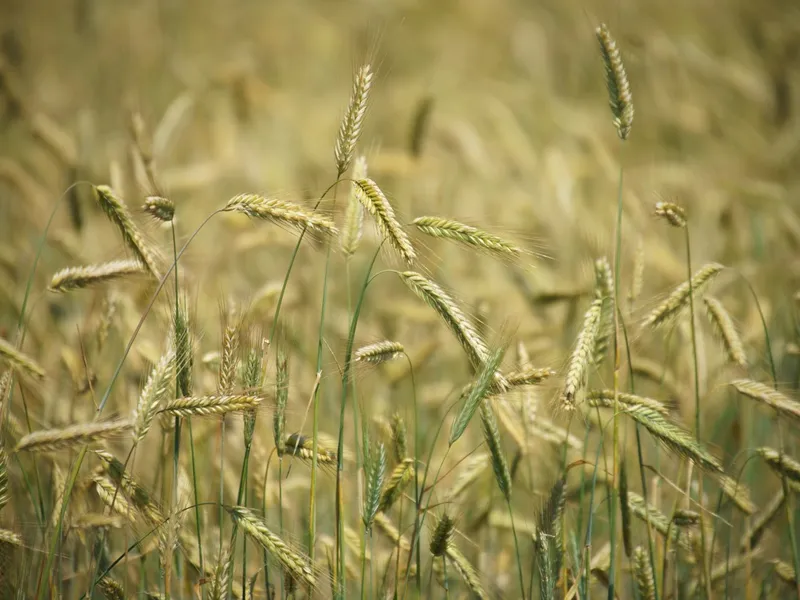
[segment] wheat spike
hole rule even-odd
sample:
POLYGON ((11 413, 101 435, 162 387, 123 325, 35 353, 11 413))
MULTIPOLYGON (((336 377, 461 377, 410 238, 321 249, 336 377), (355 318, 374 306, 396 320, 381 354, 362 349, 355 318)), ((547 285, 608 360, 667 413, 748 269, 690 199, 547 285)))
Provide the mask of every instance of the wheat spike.
POLYGON ((410 264, 414 262, 416 254, 408 236, 397 219, 393 209, 385 195, 376 183, 368 178, 355 180, 356 192, 359 200, 367 211, 373 216, 381 232, 389 241, 403 260, 410 264))
POLYGON ((774 472, 780 476, 784 476, 788 479, 794 482, 800 482, 800 463, 785 454, 771 448, 765 447, 760 447, 755 450, 774 472))
POLYGON ((612 390, 594 390, 587 393, 587 402, 592 406, 598 406, 608 408, 613 408, 616 394, 618 401, 626 405, 643 406, 653 410, 664 416, 669 416, 669 408, 663 403, 657 400, 632 394, 621 392, 616 393, 612 390))
POLYGON ((228 509, 234 521, 251 539, 259 544, 283 565, 292 575, 296 579, 313 588, 316 583, 315 573, 308 563, 308 558, 303 556, 291 548, 281 539, 267 528, 263 521, 255 516, 248 508, 239 506, 228 509))
POLYGON ((289 373, 288 354, 281 343, 276 354, 276 407, 273 416, 273 435, 274 441, 278 455, 282 456, 284 451, 285 417, 286 406, 288 402, 289 386, 289 373))
POLYGON ((368 532, 371 530, 376 515, 381 509, 382 501, 381 490, 385 473, 386 463, 386 454, 384 445, 382 443, 377 445, 377 449, 365 454, 364 461, 365 465, 364 467, 366 478, 366 490, 362 518, 365 527, 368 532))
MULTIPOLYGON (((345 256, 352 256, 356 251, 361 239, 363 228, 364 208, 359 199, 359 189, 355 183, 351 183, 349 197, 344 219, 344 224, 340 239, 340 246, 345 256)), ((366 179, 368 175, 367 164, 365 157, 359 156, 355 162, 352 175, 354 180, 366 179)))
POLYGON ((678 228, 685 228, 687 225, 687 216, 685 210, 680 206, 676 204, 667 202, 657 202, 655 206, 655 215, 664 219, 672 226, 678 228))
POLYGON ((406 458, 395 467, 384 487, 380 498, 379 509, 382 512, 387 512, 400 497, 407 486, 415 475, 414 458, 406 458))
POLYGON ((173 202, 167 198, 156 196, 151 196, 146 198, 143 206, 143 210, 158 220, 165 222, 170 222, 173 220, 175 212, 175 206, 173 202))
POLYGON ((14 452, 49 452, 72 447, 77 445, 96 442, 116 436, 132 429, 133 421, 129 419, 119 419, 117 420, 76 424, 66 428, 35 431, 25 436, 18 442, 14 452))
POLYGON ((444 514, 438 521, 431 538, 429 548, 432 555, 436 557, 444 556, 448 548, 451 544, 455 528, 455 522, 448 514, 444 514))
MULTIPOLYGON (((690 290, 690 282, 686 281, 676 287, 666 300, 648 315, 644 322, 645 326, 656 327, 676 317, 689 304, 690 290)), ((691 278, 691 290, 693 294, 697 294, 699 290, 725 268, 721 265, 716 263, 709 263, 698 270, 691 278)))
POLYGON ((105 263, 75 267, 69 267, 61 270, 54 274, 48 290, 55 292, 63 292, 86 288, 122 277, 144 273, 144 268, 138 260, 120 260, 105 263))
POLYGON ((576 405, 576 395, 585 387, 588 376, 588 367, 594 357, 595 347, 603 304, 603 299, 595 299, 585 314, 582 327, 568 365, 564 388, 561 395, 562 404, 566 410, 573 410, 576 405))
POLYGON ((751 498, 750 490, 742 483, 738 482, 731 477, 725 474, 721 474, 717 476, 717 481, 723 493, 743 512, 748 515, 752 515, 757 509, 751 498))
POLYGON ((408 451, 407 448, 407 430, 405 422, 403 418, 399 413, 395 413, 392 417, 390 426, 391 428, 391 437, 394 447, 395 461, 400 462, 407 458, 408 451))
POLYGON ((633 556, 633 567, 636 584, 638 589, 641 600, 655 600, 656 596, 655 587, 655 580, 648 553, 642 546, 637 546, 634 551, 633 556))
MULTIPOLYGON (((296 433, 288 435, 284 443, 284 453, 306 460, 311 460, 313 457, 313 442, 312 438, 296 433)), ((327 448, 318 438, 317 449, 317 463, 324 465, 333 465, 337 463, 337 454, 336 450, 332 448, 327 448)))
POLYGON ((137 444, 143 439, 149 430, 153 419, 158 411, 159 405, 166 395, 175 376, 175 354, 170 348, 161 358, 158 363, 153 369, 140 395, 138 403, 133 415, 134 424, 133 431, 133 438, 137 444))
POLYGON ((512 481, 508 464, 505 454, 503 450, 496 418, 494 411, 490 403, 487 399, 482 399, 480 406, 480 415, 482 428, 485 440, 489 450, 492 465, 498 486, 506 501, 510 502, 512 487, 512 481))
POLYGON ((486 399, 496 381, 497 368, 502 361, 505 349, 500 348, 487 360, 477 378, 470 388, 466 398, 452 424, 448 442, 451 447, 463 434, 477 409, 486 399))
POLYGON ((719 300, 710 296, 703 297, 703 299, 706 305, 708 318, 715 332, 722 341, 727 355, 730 361, 741 366, 747 366, 747 360, 742 341, 737 331, 732 318, 719 300))
POLYGON ((355 73, 352 92, 348 106, 340 126, 334 149, 334 156, 337 169, 337 178, 341 176, 348 168, 352 159, 362 128, 364 118, 366 113, 368 97, 373 78, 373 74, 370 65, 366 63, 355 73))
POLYGON ((260 396, 237 394, 230 395, 217 395, 188 397, 171 400, 165 403, 160 412, 168 415, 185 417, 196 416, 210 416, 252 410, 258 407, 262 400, 260 396))
POLYGON ((3 507, 9 502, 10 496, 8 473, 8 457, 3 447, 0 445, 0 511, 2 511, 3 507))
POLYGON ((425 234, 437 238, 444 238, 456 241, 471 247, 480 249, 503 256, 519 256, 522 252, 521 248, 497 236, 477 228, 449 219, 433 216, 422 216, 413 220, 412 224, 425 234))
POLYGON ((774 520, 779 514, 785 503, 786 499, 783 489, 779 489, 767 505, 762 511, 755 515, 748 528, 742 536, 740 542, 740 551, 744 553, 752 549, 756 548, 763 534, 774 520))
POLYGON ((387 340, 364 346, 357 349, 354 355, 356 361, 365 362, 377 365, 386 362, 396 359, 402 356, 405 352, 403 344, 387 340))
POLYGON ((416 272, 407 271, 400 274, 403 281, 415 294, 435 310, 455 336, 464 349, 473 365, 478 366, 484 365, 489 356, 489 350, 476 329, 453 300, 440 286, 416 272))
POLYGON ((615 308, 613 271, 607 258, 603 257, 595 261, 595 298, 602 300, 602 305, 592 362, 595 366, 599 366, 604 359, 613 340, 614 328, 614 312, 615 308))
POLYGON ((626 140, 630 133, 634 116, 634 110, 628 78, 616 43, 605 24, 601 24, 596 30, 596 34, 600 47, 606 74, 606 80, 609 97, 609 103, 614 119, 614 124, 621 139, 626 140))
POLYGON ((745 379, 731 381, 731 385, 740 393, 752 399, 762 403, 774 409, 782 415, 794 419, 800 419, 800 402, 793 400, 771 387, 756 381, 745 379))
POLYGON ((156 279, 160 278, 157 255, 153 249, 149 248, 138 228, 135 224, 125 203, 108 185, 94 186, 95 195, 101 207, 110 220, 117 226, 125 243, 141 264, 145 265, 147 269, 156 279))
POLYGON ((255 194, 240 194, 230 199, 222 210, 242 213, 254 218, 267 220, 290 227, 294 227, 303 230, 307 229, 316 232, 332 235, 336 235, 338 231, 332 221, 325 217, 293 203, 276 199, 271 199, 255 194))
POLYGON ((472 592, 476 596, 482 600, 487 600, 488 597, 482 585, 475 569, 453 543, 447 545, 446 555, 452 562, 461 577, 472 592))
POLYGON ((0 358, 12 368, 16 370, 21 371, 38 379, 45 378, 45 370, 32 359, 23 353, 6 340, 0 337, 0 358))

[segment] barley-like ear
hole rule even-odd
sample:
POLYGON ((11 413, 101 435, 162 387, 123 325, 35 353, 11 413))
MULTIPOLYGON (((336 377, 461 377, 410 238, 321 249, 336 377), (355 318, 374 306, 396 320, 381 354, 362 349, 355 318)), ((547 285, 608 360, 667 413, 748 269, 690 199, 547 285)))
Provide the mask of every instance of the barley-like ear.
POLYGON ((144 201, 143 210, 158 220, 165 222, 170 222, 173 220, 175 212, 175 206, 173 202, 167 198, 156 196, 150 196, 144 201))
POLYGON ((113 421, 81 423, 61 429, 39 430, 24 436, 17 444, 14 452, 50 452, 89 443, 93 443, 117 436, 133 428, 133 421, 129 419, 118 419, 113 421))
POLYGON ((683 207, 673 203, 660 201, 655 204, 655 215, 666 220, 671 226, 678 228, 685 228, 687 225, 687 216, 683 207))
MULTIPOLYGON (((298 433, 293 433, 286 437, 284 444, 284 453, 309 461, 313 459, 313 439, 298 433)), ((325 467, 337 464, 337 453, 336 449, 327 447, 318 438, 317 449, 317 462, 325 467)))
POLYGON ((6 340, 0 337, 0 359, 7 363, 10 367, 18 371, 21 371, 36 378, 41 379, 45 377, 45 370, 32 359, 23 353, 6 340))
MULTIPOLYGON (((262 375, 264 355, 264 345, 259 341, 254 341, 250 348, 245 360, 242 371, 242 386, 247 393, 260 395, 262 392, 262 375)), ((245 447, 250 447, 252 443, 255 430, 257 412, 254 408, 243 412, 244 437, 245 447)))
POLYGON ((797 586, 797 575, 791 565, 781 560, 776 560, 774 564, 774 571, 781 580, 793 586, 797 586))
POLYGON ((395 467, 384 487, 380 499, 379 510, 386 513, 400 497, 407 486, 415 475, 414 458, 406 458, 395 467))
MULTIPOLYGON (((340 247, 346 256, 351 256, 356 252, 362 235, 363 225, 364 208, 359 199, 359 189, 355 183, 351 183, 349 197, 344 219, 344 224, 340 239, 340 247)), ((355 162, 352 175, 354 180, 366 179, 368 175, 366 158, 360 155, 355 162)))
POLYGON ((311 587, 316 586, 316 575, 307 558, 288 546, 283 540, 268 529, 262 520, 256 517, 248 508, 239 506, 228 509, 234 522, 238 525, 247 536, 260 545, 286 568, 292 575, 296 579, 311 587))
POLYGON ((455 336, 466 352, 473 366, 483 366, 489 357, 488 348, 473 325, 462 312, 455 302, 440 286, 416 272, 407 271, 400 274, 403 281, 415 294, 435 310, 455 336))
POLYGON ((209 590, 211 600, 226 600, 228 597, 228 590, 231 584, 230 577, 232 570, 234 554, 232 547, 229 547, 220 558, 214 570, 214 576, 209 590))
POLYGON ((706 305, 708 318, 717 336, 722 340, 727 356, 732 363, 742 366, 747 366, 747 360, 742 341, 737 331, 732 318, 719 300, 710 296, 707 296, 703 299, 706 305))
POLYGON ((253 218, 271 221, 279 224, 304 230, 306 229, 324 234, 335 235, 339 232, 331 220, 321 215, 306 209, 294 203, 276 199, 271 199, 255 194, 240 194, 230 199, 222 210, 243 213, 253 218))
MULTIPOLYGON (((626 405, 637 406, 643 406, 655 411, 664 416, 669 416, 669 408, 663 403, 657 400, 632 394, 617 391, 616 396, 619 402, 626 405)), ((598 406, 606 408, 614 408, 615 394, 614 390, 594 390, 587 393, 587 402, 592 406, 598 406)))
POLYGON ((22 537, 12 531, 4 529, 0 529, 0 543, 8 544, 15 546, 22 546, 22 537))
POLYGON ((648 553, 642 546, 637 546, 634 551, 633 556, 633 567, 636 584, 638 589, 641 600, 655 600, 656 596, 655 587, 655 580, 648 553))
POLYGON ((396 217, 393 209, 385 195, 376 183, 368 178, 355 180, 359 200, 367 211, 372 215, 381 232, 389 241, 403 260, 410 264, 414 262, 416 254, 408 236, 396 217))
POLYGON ((494 411, 488 399, 482 399, 480 406, 480 415, 482 428, 485 440, 489 450, 492 465, 498 486, 506 502, 510 502, 512 489, 512 481, 508 464, 505 454, 503 450, 496 418, 494 411))
POLYGON ((528 368, 523 370, 506 373, 505 378, 509 388, 536 385, 555 375, 555 371, 548 368, 528 368))
POLYGON ((537 520, 537 549, 541 554, 545 564, 540 563, 539 568, 542 575, 542 569, 549 567, 550 573, 544 573, 546 579, 552 582, 557 580, 565 554, 562 522, 566 499, 565 490, 565 481, 563 477, 557 480, 552 487, 547 501, 539 513, 537 520))
POLYGON ((431 538, 429 549, 432 555, 436 557, 444 556, 448 548, 451 544, 453 535, 455 528, 455 522, 448 514, 444 514, 438 521, 431 538))
POLYGON ((220 362, 218 378, 217 393, 221 395, 230 394, 233 390, 238 363, 239 333, 239 324, 233 317, 224 327, 220 357, 220 362))
POLYGON ((206 416, 221 415, 233 412, 241 412, 256 409, 262 400, 260 396, 237 394, 230 395, 215 395, 179 398, 166 402, 160 413, 169 415, 185 417, 196 416, 206 416))
POLYGON ((282 456, 285 449, 284 443, 285 427, 285 413, 288 401, 289 387, 289 376, 288 355, 283 344, 279 344, 276 356, 276 407, 273 416, 273 427, 274 441, 278 455, 282 456))
POLYGON ((137 444, 143 439, 149 430, 153 419, 157 413, 161 402, 166 396, 175 376, 175 354, 170 348, 161 358, 158 363, 153 369, 140 395, 138 403, 133 415, 134 424, 133 431, 133 438, 137 444))
POLYGON ((576 344, 568 364, 564 388, 561 395, 562 406, 566 409, 571 411, 575 408, 577 395, 585 387, 588 377, 588 368, 594 357, 596 342, 602 311, 603 299, 595 299, 585 314, 582 327, 577 339, 576 344))
POLYGON ((672 521, 675 526, 685 528, 694 526, 700 524, 702 516, 698 513, 687 509, 676 509, 672 516, 672 521))
POLYGON ((10 498, 9 482, 8 477, 8 457, 3 447, 0 445, 0 512, 8 502, 10 498))
POLYGON ((377 365, 401 357, 405 351, 403 345, 397 342, 386 340, 358 348, 354 354, 355 361, 365 362, 377 365))
POLYGON ((138 260, 120 260, 105 263, 75 267, 69 267, 61 270, 54 274, 48 290, 55 292, 63 292, 86 288, 119 278, 143 273, 145 269, 138 260))
POLYGON ((142 514, 147 521, 152 524, 162 524, 165 519, 159 507, 145 488, 125 472, 125 465, 109 453, 103 450, 94 450, 95 455, 103 462, 102 468, 112 483, 112 496, 117 495, 117 502, 120 496, 117 492, 121 489, 133 507, 142 514))
POLYGON ((395 413, 392 418, 391 423, 391 437, 394 448, 395 459, 397 462, 401 462, 407 458, 407 430, 405 422, 403 418, 399 413, 395 413))
POLYGON ((609 96, 609 103, 619 137, 623 140, 627 139, 631 129, 634 116, 634 110, 628 78, 616 43, 605 24, 601 24, 596 30, 596 34, 600 47, 606 74, 606 80, 609 96))
POLYGON ((433 216, 423 216, 415 219, 411 223, 422 232, 432 237, 454 240, 470 247, 487 251, 491 253, 503 256, 519 256, 522 252, 521 248, 495 235, 471 226, 449 219, 433 216))
POLYGON ((462 436, 478 407, 486 398, 496 380, 497 369, 502 361, 502 359, 506 348, 498 348, 486 362, 483 367, 452 424, 448 443, 451 446, 462 436))
POLYGON ((785 454, 771 448, 765 447, 760 447, 755 450, 761 457, 776 474, 780 476, 784 476, 791 481, 800 483, 800 463, 785 454))
POLYGON ((337 178, 341 176, 348 168, 352 159, 362 128, 364 118, 366 113, 368 97, 372 83, 373 75, 370 65, 366 64, 357 71, 354 78, 352 94, 345 114, 341 123, 334 150, 334 154, 337 171, 337 178))
MULTIPOLYGON (((689 304, 690 294, 690 281, 685 281, 676 287, 666 300, 648 315, 644 322, 645 326, 656 327, 678 316, 683 309, 689 304)), ((695 294, 725 268, 721 265, 716 263, 709 263, 698 270, 691 279, 691 292, 695 294)))
MULTIPOLYGON (((653 527, 653 529, 665 537, 669 534, 672 541, 679 540, 679 534, 678 530, 670 526, 670 519, 654 506, 650 504, 645 504, 644 499, 639 495, 629 490, 628 493, 628 504, 632 515, 653 527)), ((684 542, 680 542, 685 549, 688 549, 688 545, 684 542)))
POLYGON ((641 294, 643 286, 645 265, 644 244, 640 235, 639 237, 634 257, 633 271, 628 298, 631 304, 635 303, 641 294))
POLYGON ((488 596, 483 588, 477 573, 475 569, 453 543, 447 545, 446 555, 452 562, 459 574, 473 594, 482 600, 487 600, 488 596))
POLYGON ((365 493, 362 519, 367 532, 371 531, 375 516, 379 512, 381 505, 381 490, 385 473, 386 463, 386 454, 384 445, 381 442, 376 449, 365 454, 366 493, 365 493))
POLYGON ((179 304, 177 310, 173 316, 173 345, 175 349, 176 361, 176 372, 177 390, 182 396, 186 397, 191 396, 192 392, 193 358, 193 354, 191 330, 189 326, 188 314, 183 306, 179 304))
POLYGON ((745 379, 732 381, 731 385, 740 393, 752 399, 762 403, 774 409, 782 415, 796 420, 800 419, 800 402, 793 400, 771 387, 759 382, 745 379))
POLYGON ((94 186, 95 194, 100 205, 107 216, 118 228, 125 243, 135 256, 148 270, 156 279, 160 278, 159 270, 157 265, 158 257, 155 251, 148 246, 138 228, 135 224, 125 203, 108 185, 94 186))
POLYGON ((614 312, 615 308, 613 271, 607 258, 603 257, 595 261, 595 298, 602 300, 602 305, 595 345, 594 355, 592 361, 595 366, 599 366, 604 359, 613 340, 614 328, 614 312))

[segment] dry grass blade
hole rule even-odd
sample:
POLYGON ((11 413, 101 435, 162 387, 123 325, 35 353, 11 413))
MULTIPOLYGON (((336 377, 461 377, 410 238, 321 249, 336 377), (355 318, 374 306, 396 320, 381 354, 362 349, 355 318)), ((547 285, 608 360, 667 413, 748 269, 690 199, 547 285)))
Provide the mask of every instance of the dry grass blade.
POLYGON ((476 329, 453 300, 440 286, 416 272, 407 271, 400 274, 403 281, 413 292, 435 310, 455 336, 467 354, 473 366, 483 366, 489 357, 489 350, 476 329))
POLYGON ((733 363, 742 366, 747 366, 747 360, 742 341, 737 331, 732 318, 719 300, 711 296, 707 296, 703 299, 706 305, 708 318, 715 332, 722 341, 729 360, 733 363))
POLYGON ((370 65, 366 63, 355 74, 352 93, 347 110, 341 123, 334 150, 338 178, 347 170, 352 159, 362 128, 364 118, 366 113, 368 97, 372 83, 373 75, 370 65))
POLYGON ((78 424, 62 429, 40 430, 24 436, 17 444, 14 452, 47 452, 74 447, 78 445, 98 442, 121 434, 132 429, 134 422, 130 419, 120 419, 111 421, 84 423, 78 424))
POLYGON ((355 351, 354 356, 356 361, 370 363, 376 365, 393 360, 402 356, 405 352, 403 344, 387 340, 364 346, 355 351))
POLYGON ((731 381, 731 385, 740 393, 752 399, 762 403, 776 410, 781 415, 800 420, 800 402, 793 400, 771 387, 756 381, 745 379, 731 381))
POLYGON ((585 387, 588 377, 588 368, 594 357, 596 341, 599 328, 603 304, 603 299, 595 299, 585 314, 582 327, 568 365, 564 388, 561 395, 561 399, 564 409, 573 410, 576 405, 577 394, 585 387))
POLYGON ((497 236, 477 228, 449 219, 433 216, 422 216, 413 220, 412 224, 424 233, 432 237, 450 239, 472 247, 485 250, 499 255, 516 257, 522 254, 522 249, 515 245, 497 236))
POLYGON ((397 219, 393 209, 385 195, 376 183, 368 178, 355 180, 358 197, 363 206, 373 217, 382 233, 390 242, 400 256, 409 264, 414 262, 416 254, 408 236, 397 219))
POLYGON ((301 230, 305 229, 329 235, 335 235, 339 232, 331 220, 321 215, 306 209, 294 203, 276 199, 271 199, 255 194, 240 194, 230 199, 223 210, 243 213, 253 218, 270 221, 287 226, 297 228, 301 230))
POLYGON ((628 491, 627 462, 623 459, 620 466, 619 493, 622 531, 623 535, 623 545, 626 555, 630 560, 632 552, 631 526, 630 521, 630 509, 628 499, 628 491))
POLYGON ((187 417, 196 416, 209 416, 227 414, 227 413, 248 411, 257 408, 262 400, 260 396, 236 394, 232 395, 218 395, 200 396, 181 398, 168 401, 159 413, 175 416, 187 417))
MULTIPOLYGON (((690 281, 685 281, 676 287, 666 300, 649 314, 644 321, 645 326, 657 327, 678 316, 683 309, 689 304, 690 292, 690 281)), ((709 263, 698 270, 691 278, 691 292, 696 295, 699 291, 703 287, 724 269, 723 265, 716 263, 709 263)))
POLYGON ((25 373, 39 379, 45 378, 45 370, 32 359, 23 353, 6 340, 0 337, 0 359, 7 363, 12 368, 25 373))
POLYGON ((609 103, 614 119, 614 124, 621 139, 626 141, 630 132, 634 115, 634 110, 628 78, 616 43, 605 24, 601 24, 596 30, 596 35, 600 45, 601 53, 606 73, 606 80, 609 96, 609 103))
POLYGON ((108 185, 94 186, 95 195, 102 209, 111 221, 117 226, 125 243, 141 264, 145 265, 147 269, 156 279, 160 278, 159 270, 157 265, 158 259, 154 250, 149 248, 138 228, 135 224, 125 203, 108 185))
POLYGON ((288 546, 283 540, 268 529, 261 519, 257 518, 248 508, 239 506, 230 508, 229 511, 235 523, 254 541, 260 545, 289 571, 295 579, 311 587, 316 586, 316 575, 310 566, 307 558, 288 546))
POLYGON ((120 260, 105 263, 76 267, 69 267, 55 273, 52 278, 49 289, 54 292, 63 292, 86 288, 120 278, 143 273, 145 269, 138 260, 120 260))

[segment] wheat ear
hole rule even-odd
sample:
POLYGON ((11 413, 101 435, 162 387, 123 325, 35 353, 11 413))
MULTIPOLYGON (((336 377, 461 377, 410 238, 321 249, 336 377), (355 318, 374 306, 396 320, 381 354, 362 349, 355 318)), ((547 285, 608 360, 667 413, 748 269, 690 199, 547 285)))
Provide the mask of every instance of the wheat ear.
POLYGON ((600 299, 595 299, 585 314, 581 330, 578 336, 576 344, 568 364, 564 388, 561 395, 562 406, 568 410, 573 410, 576 405, 577 394, 585 387, 588 377, 588 368, 594 357, 596 342, 604 300, 600 299))
POLYGON ((606 81, 609 97, 609 103, 614 119, 614 124, 621 139, 626 140, 630 133, 634 116, 634 110, 628 78, 616 43, 605 24, 601 24, 596 30, 596 34, 600 47, 606 74, 606 81))
POLYGON ((743 343, 737 331, 732 318, 719 300, 710 296, 706 296, 703 300, 706 305, 708 318, 715 332, 722 341, 727 355, 730 361, 741 366, 747 366, 747 360, 743 343))
POLYGON ((262 400, 260 396, 237 394, 230 395, 216 395, 179 398, 166 402, 160 413, 169 415, 185 417, 196 416, 208 416, 247 411, 257 408, 262 400))
POLYGON ((75 267, 69 267, 61 270, 54 274, 48 289, 54 292, 63 292, 86 288, 109 281, 127 276, 139 274, 144 272, 144 268, 138 260, 120 260, 105 263, 75 267))
POLYGON ((376 365, 393 360, 400 357, 404 354, 404 346, 397 342, 387 340, 361 347, 355 351, 354 356, 356 361, 371 363, 376 365))
POLYGON ((474 248, 482 249, 491 253, 503 256, 519 256, 522 252, 521 248, 497 236, 477 228, 452 220, 435 216, 422 216, 412 220, 412 225, 416 226, 420 231, 432 237, 450 239, 474 248))
MULTIPOLYGON (((362 204, 359 200, 359 188, 355 183, 351 183, 349 197, 344 219, 344 223, 340 239, 340 246, 345 256, 352 256, 356 251, 360 242, 363 230, 364 208, 362 204)), ((352 175, 354 180, 366 179, 368 175, 367 163, 365 157, 359 156, 355 162, 352 175)))
POLYGON ((675 288, 665 301, 650 313, 645 320, 644 325, 655 327, 675 318, 688 304, 690 297, 690 289, 695 294, 712 279, 723 270, 723 266, 716 263, 709 263, 698 270, 691 279, 691 289, 689 281, 685 281, 675 288))
POLYGON ((337 169, 337 176, 340 177, 348 169, 361 133, 363 123, 367 108, 368 95, 372 84, 373 74, 370 65, 366 64, 356 71, 354 78, 352 92, 348 106, 340 126, 334 149, 334 156, 337 169))
MULTIPOLYGON (((45 378, 45 370, 32 359, 23 353, 6 340, 0 337, 0 358, 14 369, 21 371, 38 379, 45 378)), ((10 373, 6 373, 4 377, 10 377, 10 373)), ((1 402, 5 398, 0 398, 1 402)))
POLYGON ((389 241, 403 260, 410 264, 414 262, 416 254, 408 236, 398 220, 391 205, 385 195, 376 183, 368 178, 355 180, 358 199, 375 220, 381 232, 389 241))
POLYGON ((77 424, 63 429, 40 430, 24 436, 17 444, 14 452, 49 452, 73 447, 78 445, 98 442, 121 434, 133 428, 133 421, 129 419, 119 419, 110 421, 77 424))
POLYGON ((745 379, 731 381, 731 385, 740 393, 748 397, 772 408, 782 415, 796 420, 800 419, 800 402, 793 400, 771 387, 756 381, 745 379))
POLYGON ((153 369, 140 395, 133 417, 134 422, 133 437, 137 444, 143 439, 149 430, 153 419, 158 411, 159 405, 166 395, 175 377, 175 354, 170 348, 161 358, 158 363, 153 369))
POLYGON ((297 228, 302 230, 306 229, 325 234, 336 235, 338 231, 331 220, 321 215, 306 209, 296 204, 281 200, 268 198, 254 194, 240 194, 230 199, 222 210, 227 211, 240 212, 253 218, 270 221, 287 226, 297 228))

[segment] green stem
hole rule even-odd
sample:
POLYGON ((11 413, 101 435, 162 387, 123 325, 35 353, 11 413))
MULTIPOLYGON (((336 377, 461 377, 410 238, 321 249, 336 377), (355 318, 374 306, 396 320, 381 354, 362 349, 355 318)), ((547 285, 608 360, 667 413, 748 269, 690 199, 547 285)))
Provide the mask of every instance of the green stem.
POLYGON ((509 495, 506 499, 506 501, 510 518, 512 531, 514 540, 519 581, 522 600, 525 600, 525 590, 524 577, 522 569, 520 548, 514 520, 514 516, 509 495))

